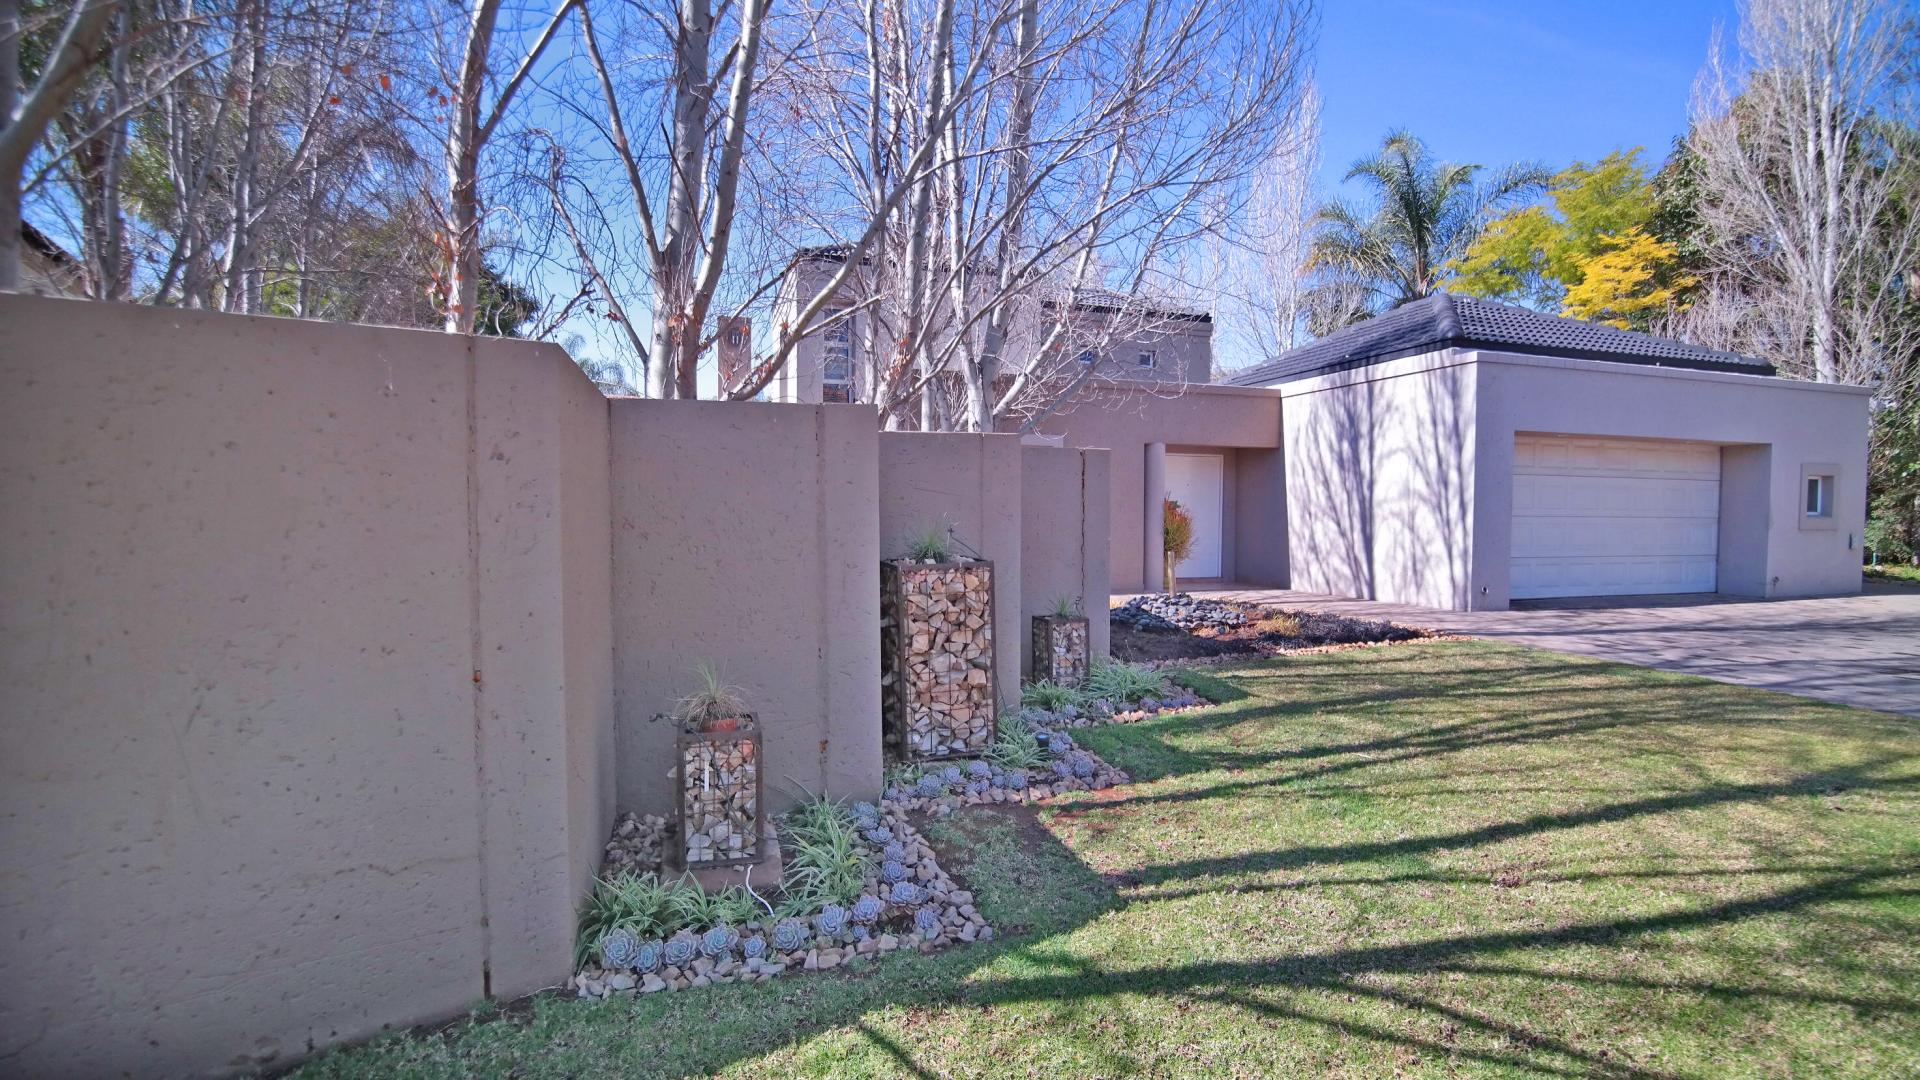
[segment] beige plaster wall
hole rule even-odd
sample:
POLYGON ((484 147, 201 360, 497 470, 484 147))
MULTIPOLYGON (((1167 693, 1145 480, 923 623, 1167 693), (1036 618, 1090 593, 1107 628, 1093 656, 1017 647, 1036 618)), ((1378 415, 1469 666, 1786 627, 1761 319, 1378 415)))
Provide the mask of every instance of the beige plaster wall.
MULTIPOLYGON (((1065 446, 1107 448, 1110 452, 1109 561, 1110 591, 1131 593, 1160 587, 1158 568, 1149 573, 1143 558, 1146 454, 1148 444, 1158 442, 1185 449, 1232 448, 1276 451, 1281 445, 1281 393, 1274 389, 1195 385, 1167 396, 1109 387, 1091 389, 1037 426, 1040 433, 1062 439, 1065 446)), ((1273 485, 1244 486, 1234 482, 1229 493, 1237 514, 1270 522, 1278 516, 1273 485)), ((1246 534, 1237 524, 1229 523, 1236 550, 1244 545, 1246 534)))
POLYGON ((1285 462, 1291 588, 1450 609, 1465 609, 1472 586, 1475 427, 1473 367, 1435 358, 1380 366, 1284 385, 1286 425, 1285 462))
POLYGON ((508 995, 565 977, 576 892, 612 815, 605 778, 573 744, 604 739, 612 721, 608 614, 590 570, 607 545, 593 463, 604 458, 605 403, 559 349, 392 330, 0 295, 0 547, 0 885, 9 929, 0 952, 0 1056, 14 1075, 184 1075, 284 1063, 326 1044, 453 1013, 490 991, 508 995))
POLYGON ((1092 656, 1107 656, 1110 634, 1105 614, 1109 580, 1106 523, 1111 493, 1107 451, 1029 445, 1021 447, 1021 619, 1020 658, 1023 677, 1031 677, 1031 629, 1033 616, 1052 614, 1058 598, 1070 598, 1089 616, 1089 648, 1092 656))
MULTIPOLYGON (((994 562, 995 685, 1003 708, 1017 705, 1026 624, 1022 616, 1022 449, 1017 435, 889 432, 879 435, 878 486, 879 553, 883 559, 904 555, 913 537, 930 526, 952 525, 960 553, 975 553, 994 562)), ((878 596, 878 567, 875 563, 873 592, 878 596)))
POLYGON ((879 516, 877 415, 870 406, 622 400, 611 401, 614 668, 618 722, 618 801, 621 809, 665 813, 672 803, 664 777, 671 764, 673 729, 651 719, 692 689, 696 664, 707 660, 744 693, 762 724, 767 802, 780 810, 812 791, 853 798, 874 797, 881 786, 878 615, 879 516))

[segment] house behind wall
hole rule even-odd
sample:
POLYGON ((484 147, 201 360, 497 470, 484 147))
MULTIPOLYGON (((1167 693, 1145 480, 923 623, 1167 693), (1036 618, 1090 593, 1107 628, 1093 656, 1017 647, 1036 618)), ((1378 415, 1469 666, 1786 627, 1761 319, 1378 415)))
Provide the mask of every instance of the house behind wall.
POLYGON ((555 346, 440 334, 0 294, 0 441, 0 868, 11 924, 0 954, 0 1057, 16 1075, 194 1075, 281 1066, 332 1043, 455 1014, 483 996, 512 997, 563 981, 570 967, 575 917, 617 810, 665 811, 671 731, 651 719, 688 690, 696 661, 711 660, 751 698, 765 729, 772 810, 811 790, 859 798, 879 791, 878 560, 927 513, 950 512, 961 537, 1013 569, 997 579, 1004 697, 1013 699, 1028 601, 1023 582, 1105 582, 1106 543, 1072 499, 1029 503, 1024 488, 1106 475, 1103 451, 1057 450, 1031 457, 1013 436, 888 436, 871 407, 606 400, 555 346))
MULTIPOLYGON (((1099 378, 1168 388, 1208 383, 1212 377, 1212 319, 1208 313, 1165 305, 1143 306, 1137 301, 1092 289, 1071 307, 1055 362, 1035 364, 1032 355, 1059 317, 1064 301, 1042 296, 1015 300, 1013 325, 1009 328, 999 388, 1002 393, 1012 384, 1012 374, 1031 365, 1066 380, 1090 368, 1099 378)), ((895 331, 884 330, 871 303, 871 272, 855 273, 826 313, 847 312, 803 337, 767 392, 770 400, 789 403, 871 401, 874 374, 888 356, 895 331)), ((798 327, 800 314, 843 266, 841 248, 814 248, 797 252, 782 278, 771 318, 777 327, 798 327)), ((951 341, 956 329, 951 307, 943 298, 936 306, 928 336, 936 349, 951 341)), ((963 396, 956 385, 951 388, 955 401, 963 396)))

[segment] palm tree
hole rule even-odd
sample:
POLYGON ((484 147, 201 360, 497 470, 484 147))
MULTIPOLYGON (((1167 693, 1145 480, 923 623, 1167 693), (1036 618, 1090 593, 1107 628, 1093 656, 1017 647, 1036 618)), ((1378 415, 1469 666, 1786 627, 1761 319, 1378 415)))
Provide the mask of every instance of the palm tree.
POLYGON ((1508 167, 1481 184, 1475 181, 1483 166, 1435 160, 1423 141, 1405 130, 1388 133, 1377 155, 1354 162, 1344 179, 1362 181, 1372 190, 1371 210, 1339 198, 1322 204, 1314 216, 1316 230, 1307 261, 1316 283, 1308 295, 1310 331, 1319 335, 1442 290, 1447 263, 1464 253, 1496 211, 1535 194, 1551 178, 1547 170, 1533 163, 1508 167))

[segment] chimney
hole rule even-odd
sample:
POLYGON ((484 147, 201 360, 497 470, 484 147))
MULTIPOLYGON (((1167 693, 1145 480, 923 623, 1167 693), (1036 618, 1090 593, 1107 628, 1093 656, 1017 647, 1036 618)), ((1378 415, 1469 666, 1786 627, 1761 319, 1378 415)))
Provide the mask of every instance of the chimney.
POLYGON ((740 385, 751 369, 753 360, 751 336, 751 320, 745 317, 728 317, 721 320, 717 347, 719 386, 723 395, 740 385))

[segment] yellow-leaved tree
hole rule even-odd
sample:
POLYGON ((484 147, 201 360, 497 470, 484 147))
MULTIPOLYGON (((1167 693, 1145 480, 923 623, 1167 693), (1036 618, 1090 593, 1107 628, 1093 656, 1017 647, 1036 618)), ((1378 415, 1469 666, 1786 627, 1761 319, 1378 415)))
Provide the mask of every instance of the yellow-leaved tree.
POLYGON ((1567 286, 1562 305, 1563 315, 1628 329, 1644 326, 1654 317, 1680 306, 1680 298, 1698 279, 1677 269, 1676 246, 1658 239, 1637 228, 1614 240, 1602 252, 1578 260, 1578 280, 1567 286))
POLYGON ((1613 152, 1595 163, 1580 162, 1554 175, 1541 203, 1514 210, 1491 221, 1463 256, 1452 262, 1449 289, 1465 294, 1526 303, 1535 307, 1631 329, 1645 329, 1654 317, 1683 304, 1686 291, 1694 282, 1681 271, 1674 246, 1651 235, 1649 228, 1659 205, 1636 149, 1613 152))

